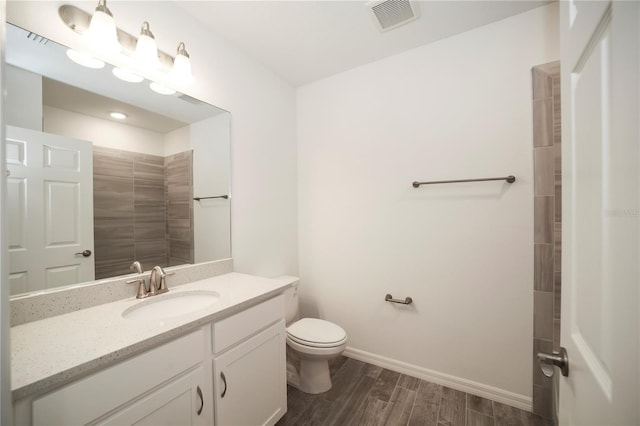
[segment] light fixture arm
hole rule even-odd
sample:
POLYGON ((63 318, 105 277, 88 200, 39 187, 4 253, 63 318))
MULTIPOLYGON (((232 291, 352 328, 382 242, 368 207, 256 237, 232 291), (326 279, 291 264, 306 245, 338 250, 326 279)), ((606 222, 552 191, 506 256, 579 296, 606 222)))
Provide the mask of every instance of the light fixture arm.
POLYGON ((177 48, 177 51, 176 56, 181 55, 185 56, 187 58, 191 58, 186 50, 185 44, 184 42, 180 42, 177 48))
POLYGON ((150 30, 150 26, 148 22, 146 21, 144 21, 141 28, 141 32, 140 35, 143 36, 147 36, 153 39, 155 39, 154 35, 153 34, 150 30))
POLYGON ((95 11, 104 13, 111 17, 113 17, 112 13, 111 12, 108 8, 106 4, 106 0, 99 0, 98 6, 96 7, 95 11))

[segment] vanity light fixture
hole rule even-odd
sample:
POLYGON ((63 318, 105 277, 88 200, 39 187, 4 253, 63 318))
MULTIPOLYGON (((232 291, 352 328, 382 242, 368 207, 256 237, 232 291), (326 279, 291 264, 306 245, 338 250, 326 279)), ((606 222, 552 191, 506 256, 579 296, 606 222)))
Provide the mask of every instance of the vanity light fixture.
POLYGON ((123 120, 127 118, 127 115, 123 113, 119 112, 111 112, 110 115, 112 118, 120 120, 123 120))
POLYGON ((154 35, 150 30, 149 23, 146 21, 142 24, 140 36, 137 41, 135 50, 132 56, 132 61, 136 67, 140 67, 140 68, 154 71, 160 69, 160 63, 158 57, 158 51, 154 35))
POLYGON ((188 85, 194 82, 194 78, 192 72, 190 58, 185 46, 185 42, 180 42, 178 46, 171 73, 171 81, 178 85, 188 85))
POLYGON ((68 49, 65 54, 73 61, 82 66, 94 69, 100 69, 106 66, 104 62, 91 56, 90 54, 72 49, 68 49))
POLYGON ((70 5, 61 5, 58 10, 60 18, 70 29, 80 34, 85 41, 85 50, 67 53, 70 58, 82 65, 94 68, 102 68, 104 64, 101 59, 105 59, 120 64, 112 72, 118 78, 128 82, 140 82, 144 80, 143 76, 148 75, 156 81, 150 85, 151 89, 159 93, 168 95, 176 93, 173 87, 180 89, 190 84, 194 81, 189 55, 183 42, 179 43, 175 58, 165 52, 158 50, 154 36, 147 21, 142 24, 140 36, 138 38, 116 27, 111 13, 106 5, 106 0, 100 0, 93 16, 78 7, 70 5), (95 44, 93 40, 101 40, 95 44))
POLYGON ((88 29, 83 32, 83 36, 88 42, 90 47, 100 53, 111 54, 118 53, 123 49, 118 40, 116 25, 111 12, 106 5, 106 0, 99 0, 98 4, 92 16, 88 29))

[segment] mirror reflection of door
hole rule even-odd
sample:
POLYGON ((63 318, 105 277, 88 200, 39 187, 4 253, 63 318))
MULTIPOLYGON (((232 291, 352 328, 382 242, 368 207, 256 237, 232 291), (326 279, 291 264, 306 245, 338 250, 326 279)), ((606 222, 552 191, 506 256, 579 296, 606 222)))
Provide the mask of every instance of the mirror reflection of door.
POLYGON ((15 294, 89 281, 94 279, 93 244, 93 187, 92 144, 89 142, 7 125, 7 165, 10 175, 8 179, 8 210, 11 226, 9 230, 9 256, 11 292, 15 294))

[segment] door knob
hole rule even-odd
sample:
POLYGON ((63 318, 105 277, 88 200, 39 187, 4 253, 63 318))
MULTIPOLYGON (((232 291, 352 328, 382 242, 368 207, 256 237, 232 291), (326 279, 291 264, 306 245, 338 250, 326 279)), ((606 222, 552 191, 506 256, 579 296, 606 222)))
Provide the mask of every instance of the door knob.
POLYGON ((546 377, 553 377, 553 366, 559 367, 563 376, 568 377, 569 373, 569 362, 567 352, 565 348, 562 346, 558 352, 552 352, 551 354, 540 352, 537 355, 537 359, 540 365, 541 370, 546 377))
POLYGON ((90 257, 92 253, 91 250, 83 250, 85 251, 75 253, 75 257, 76 256, 90 257))

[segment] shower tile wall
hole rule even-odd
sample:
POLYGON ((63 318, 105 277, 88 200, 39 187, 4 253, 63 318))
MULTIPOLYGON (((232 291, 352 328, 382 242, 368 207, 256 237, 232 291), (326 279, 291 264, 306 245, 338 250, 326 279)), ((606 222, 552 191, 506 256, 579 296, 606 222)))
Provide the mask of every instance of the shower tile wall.
MULTIPOLYGON (((169 167, 165 167, 167 159, 163 157, 94 146, 94 223, 96 279, 130 273, 129 267, 133 259, 140 261, 146 271, 155 265, 168 266, 170 246, 167 237, 170 232, 167 219, 170 199, 166 198, 166 175, 180 175, 176 172, 168 173, 169 167)), ((179 187, 183 193, 191 193, 191 182, 185 187, 179 187)), ((193 263, 186 256, 179 263, 193 263)), ((191 175, 190 168, 181 173, 191 175)), ((187 246, 183 238, 180 243, 187 246)))
POLYGON ((165 157, 165 197, 167 208, 166 224, 168 265, 171 266, 194 262, 194 238, 193 211, 192 150, 165 157))
POLYGON ((561 181, 560 74, 560 62, 554 62, 532 68, 533 88, 534 193, 534 299, 533 372, 533 405, 534 413, 549 419, 553 418, 553 399, 557 389, 557 381, 546 377, 542 374, 535 356, 537 352, 551 352, 559 347, 560 320, 561 260, 561 181))

